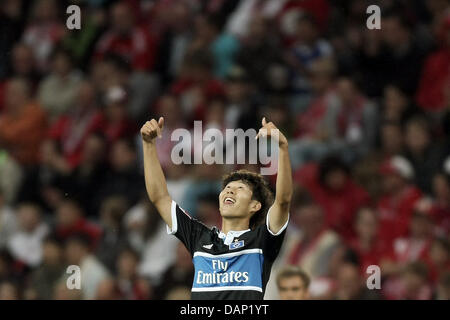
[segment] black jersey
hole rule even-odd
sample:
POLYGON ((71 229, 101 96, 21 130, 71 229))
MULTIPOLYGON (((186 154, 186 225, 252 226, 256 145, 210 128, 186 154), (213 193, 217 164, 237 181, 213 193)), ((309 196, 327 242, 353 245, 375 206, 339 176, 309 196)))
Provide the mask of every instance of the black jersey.
POLYGON ((172 220, 172 230, 168 229, 168 234, 174 234, 186 247, 192 256, 195 270, 191 295, 192 299, 211 300, 220 300, 229 299, 233 300, 254 299, 263 299, 266 285, 269 279, 271 267, 279 252, 283 241, 287 224, 276 234, 272 233, 268 227, 268 217, 266 223, 251 230, 236 232, 231 232, 226 236, 215 227, 211 229, 189 215, 174 202, 172 202, 171 214, 172 220))

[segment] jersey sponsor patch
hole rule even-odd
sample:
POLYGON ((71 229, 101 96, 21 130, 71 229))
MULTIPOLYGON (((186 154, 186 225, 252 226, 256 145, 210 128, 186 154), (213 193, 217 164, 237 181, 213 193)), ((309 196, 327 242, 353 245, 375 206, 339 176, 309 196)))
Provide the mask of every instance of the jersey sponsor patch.
POLYGON ((262 250, 258 249, 249 249, 231 253, 219 255, 208 254, 203 252, 195 252, 194 257, 195 273, 192 292, 211 291, 236 290, 253 290, 262 292, 262 271, 263 259, 262 250))
POLYGON ((235 241, 230 244, 229 247, 230 250, 234 250, 240 248, 244 246, 244 240, 239 240, 241 241, 235 241))

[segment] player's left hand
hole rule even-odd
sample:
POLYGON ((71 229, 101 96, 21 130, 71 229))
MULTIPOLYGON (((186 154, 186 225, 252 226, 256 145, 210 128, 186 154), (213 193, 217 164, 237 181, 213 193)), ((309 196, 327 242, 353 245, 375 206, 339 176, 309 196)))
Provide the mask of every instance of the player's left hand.
POLYGON ((257 136, 256 134, 256 140, 260 137, 270 137, 275 138, 278 142, 280 147, 289 145, 288 144, 288 142, 286 138, 282 132, 272 123, 274 122, 267 122, 265 117, 263 117, 262 122, 262 126, 258 132, 257 136))

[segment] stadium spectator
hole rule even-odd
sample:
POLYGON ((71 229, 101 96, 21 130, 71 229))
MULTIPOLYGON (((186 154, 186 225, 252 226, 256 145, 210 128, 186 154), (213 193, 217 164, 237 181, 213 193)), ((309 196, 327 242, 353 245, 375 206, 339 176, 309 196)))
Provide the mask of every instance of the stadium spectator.
POLYGON ((166 227, 158 217, 156 210, 146 197, 142 199, 126 213, 123 222, 126 228, 129 246, 136 252, 140 253, 140 259, 138 269, 139 275, 148 279, 152 285, 157 285, 160 283, 162 274, 172 265, 175 259, 175 254, 177 243, 176 239, 167 236, 166 227))
POLYGON ((267 88, 268 84, 268 71, 275 65, 283 62, 279 47, 275 37, 271 34, 270 23, 264 17, 256 15, 253 19, 245 36, 241 41, 242 42, 241 47, 236 56, 236 64, 242 67, 248 75, 252 83, 256 84, 262 88, 267 88))
POLYGON ((87 138, 83 148, 80 163, 72 171, 70 176, 71 186, 70 184, 71 195, 79 200, 85 211, 88 216, 95 217, 97 216, 101 200, 98 193, 109 169, 109 165, 106 160, 107 158, 107 147, 105 137, 100 133, 92 133, 87 138))
POLYGON ((415 106, 412 102, 409 95, 399 86, 394 84, 390 84, 385 86, 383 92, 383 103, 382 101, 383 109, 382 120, 400 123, 404 123, 406 121, 412 116, 418 112, 415 106))
POLYGON ((54 233, 58 240, 65 241, 71 237, 78 234, 82 234, 90 241, 88 246, 92 249, 95 248, 101 234, 101 230, 97 225, 90 222, 84 217, 84 213, 81 207, 75 200, 69 198, 64 200, 58 205, 55 217, 54 233))
POLYGON ((67 265, 76 265, 80 267, 81 280, 81 289, 82 299, 91 300, 95 298, 100 285, 105 280, 111 276, 107 270, 91 252, 91 241, 85 234, 81 234, 73 234, 66 239, 64 251, 67 265))
POLYGON ((8 0, 10 1, 5 1, 0 9, 0 18, 2 21, 0 28, 0 33, 3 35, 0 41, 0 79, 2 79, 8 75, 10 67, 8 59, 8 55, 15 43, 16 39, 20 37, 20 35, 23 30, 23 17, 21 13, 25 6, 24 7, 23 1, 17 0, 8 0))
POLYGON ((60 149, 58 143, 49 139, 45 139, 41 145, 39 155, 40 162, 36 165, 31 167, 24 171, 24 177, 17 194, 16 202, 28 201, 35 202, 42 206, 45 210, 55 209, 62 199, 65 192, 71 191, 71 182, 69 178, 71 170, 60 149))
POLYGON ((335 61, 331 58, 318 59, 312 63, 310 70, 310 78, 312 90, 312 98, 310 103, 306 105, 306 110, 298 113, 296 124, 297 129, 291 152, 293 160, 293 167, 296 168, 301 166, 310 161, 316 161, 326 155, 330 151, 327 143, 329 138, 325 121, 328 108, 333 92, 332 87, 336 69, 335 61))
POLYGON ((256 117, 258 112, 254 89, 246 70, 242 67, 237 65, 230 69, 224 82, 225 88, 225 98, 227 102, 225 114, 225 125, 228 127, 238 127, 244 129, 253 128, 258 121, 256 117))
POLYGON ((136 146, 133 139, 127 138, 118 139, 111 147, 110 154, 110 169, 107 173, 98 191, 98 195, 101 202, 107 197, 114 195, 121 195, 132 205, 137 203, 144 188, 144 183, 142 180, 142 175, 137 166, 137 157, 136 146))
POLYGON ((38 0, 33 3, 32 13, 22 37, 22 41, 26 44, 30 46, 35 57, 37 68, 42 73, 48 72, 50 60, 50 56, 54 47, 61 40, 67 30, 62 23, 59 14, 59 3, 55 0, 38 0))
POLYGON ((442 166, 443 158, 444 158, 440 144, 431 140, 431 124, 423 117, 412 117, 405 125, 405 134, 406 158, 410 161, 414 171, 414 182, 424 193, 429 194, 431 193, 431 189, 432 179, 435 173, 437 173, 442 166))
POLYGON ((22 203, 17 207, 16 214, 18 227, 18 231, 13 234, 10 238, 7 245, 9 250, 14 258, 21 264, 26 267, 36 267, 41 263, 42 257, 42 244, 45 237, 49 231, 49 226, 43 221, 41 209, 36 205, 29 203, 22 203))
POLYGON ((28 82, 21 78, 16 78, 9 81, 6 89, 5 104, 6 108, 4 113, 0 115, 0 145, 7 149, 10 153, 20 164, 29 165, 36 163, 40 144, 43 140, 47 124, 46 116, 44 112, 32 99, 32 95, 30 86, 28 82), (33 132, 33 134, 28 133, 33 132))
POLYGON ((111 7, 109 17, 111 20, 109 28, 103 36, 98 40, 95 52, 95 58, 100 60, 104 57, 106 53, 115 53, 130 61, 134 69, 144 71, 148 71, 152 69, 155 63, 156 41, 154 38, 146 29, 142 28, 135 23, 136 18, 131 6, 124 1, 119 1, 111 7))
POLYGON ((56 300, 81 300, 82 298, 82 294, 81 290, 77 289, 74 290, 67 287, 67 284, 65 279, 61 279, 55 286, 53 295, 53 299, 56 300))
POLYGON ((433 179, 433 200, 431 204, 430 203, 431 208, 430 208, 432 215, 436 222, 436 228, 435 232, 437 235, 444 236, 449 234, 450 230, 450 175, 444 171, 440 171, 442 172, 436 174, 433 179))
POLYGON ((378 221, 378 214, 375 209, 368 207, 361 207, 355 217, 355 223, 354 228, 356 232, 356 237, 349 242, 349 246, 358 256, 361 275, 366 275, 367 267, 371 265, 379 265, 380 260, 385 249, 385 245, 383 245, 382 240, 378 236, 379 232, 378 221))
POLYGON ((366 154, 374 144, 376 131, 376 116, 374 103, 367 99, 359 90, 354 80, 347 77, 342 77, 336 80, 336 88, 331 101, 326 112, 325 126, 326 124, 328 138, 333 149, 342 153, 348 161, 352 161, 366 154))
POLYGON ((380 231, 380 238, 388 245, 396 238, 406 236, 408 231, 412 214, 417 201, 422 197, 422 192, 411 182, 414 176, 414 172, 412 166, 405 158, 398 156, 394 156, 384 161, 379 168, 382 178, 382 186, 383 194, 379 199, 377 205, 377 209, 379 213, 380 231))
POLYGON ((432 243, 429 253, 429 258, 428 262, 430 271, 430 278, 435 286, 439 281, 450 269, 450 244, 448 239, 442 237, 440 238, 435 238, 432 243))
POLYGON ((366 191, 359 186, 351 179, 349 167, 337 157, 332 156, 322 159, 319 165, 312 163, 304 166, 295 173, 295 180, 305 189, 323 209, 326 226, 335 230, 338 234, 346 239, 350 239, 354 235, 353 224, 354 217, 358 209, 369 202, 369 197, 366 191))
POLYGON ((181 70, 182 64, 188 47, 193 35, 190 27, 193 22, 193 17, 190 11, 189 5, 185 2, 174 2, 171 8, 164 10, 167 11, 166 17, 168 21, 164 25, 165 29, 161 33, 158 51, 158 58, 156 63, 155 70, 159 75, 163 84, 168 84, 176 78, 181 70))
POLYGON ((17 219, 15 214, 12 208, 6 204, 5 197, 0 189, 0 251, 5 248, 10 238, 17 230, 17 219))
POLYGON ((40 76, 36 70, 35 61, 33 54, 32 48, 26 44, 19 42, 12 48, 11 59, 11 76, 20 77, 26 78, 32 85, 34 87, 40 79, 40 76))
POLYGON ((144 300, 152 298, 152 288, 146 279, 138 275, 139 254, 132 249, 126 248, 121 251, 117 259, 117 284, 119 292, 123 299, 132 300, 144 300))
POLYGON ((92 83, 88 81, 83 81, 79 86, 74 107, 68 112, 60 116, 51 127, 49 132, 49 136, 61 144, 64 156, 72 168, 77 166, 80 161, 83 146, 88 136, 92 133, 103 129, 104 125, 102 115, 97 106, 95 98, 95 91, 92 83))
POLYGON ((233 65, 235 56, 239 49, 240 44, 237 38, 233 35, 226 32, 221 32, 221 21, 214 16, 206 16, 200 15, 195 18, 194 24, 195 28, 194 35, 188 48, 186 54, 197 51, 209 51, 211 54, 214 62, 213 71, 215 77, 222 79, 227 75, 229 70, 233 65))
POLYGON ((434 299, 437 300, 450 300, 450 273, 447 272, 447 273, 443 275, 439 282, 436 290, 434 299))
POLYGON ((370 290, 364 287, 364 281, 361 276, 358 268, 356 265, 349 263, 345 263, 340 266, 338 271, 337 278, 336 288, 334 294, 334 299, 339 300, 378 300, 379 296, 375 290, 370 290))
POLYGON ((112 53, 108 53, 101 61, 96 62, 91 65, 90 74, 91 81, 95 84, 98 95, 108 99, 108 92, 118 87, 123 89, 125 95, 114 95, 111 97, 123 97, 122 102, 126 102, 126 112, 128 116, 136 122, 142 121, 142 117, 145 117, 156 99, 160 89, 159 82, 160 82, 156 76, 145 71, 137 70, 133 69, 128 60, 120 55, 112 53))
POLYGON ((277 284, 280 297, 281 300, 304 300, 309 298, 308 288, 310 281, 309 276, 298 267, 287 267, 277 274, 277 284))
POLYGON ((384 65, 385 79, 389 79, 392 82, 397 84, 401 87, 409 94, 413 94, 417 88, 423 63, 427 52, 416 38, 412 36, 413 31, 413 27, 406 17, 393 9, 393 10, 384 13, 382 19, 383 28, 381 30, 383 42, 387 49, 386 54, 386 60, 384 65), (412 64, 416 67, 411 68, 412 64))
POLYGON ((439 49, 428 56, 424 64, 424 66, 420 80, 420 85, 417 94, 417 103, 423 108, 435 112, 441 112, 445 107, 446 100, 445 97, 445 87, 450 86, 450 15, 448 12, 447 15, 442 21, 438 36, 438 41, 440 45, 439 49))
POLYGON ((38 99, 41 106, 48 114, 50 122, 54 121, 59 116, 69 110, 74 105, 76 93, 81 80, 81 75, 79 71, 74 70, 71 56, 69 52, 58 47, 51 55, 51 73, 41 81, 38 91, 38 99))
POLYGON ((49 236, 44 239, 42 246, 42 262, 36 270, 32 272, 31 277, 30 289, 34 291, 35 299, 44 300, 52 299, 55 286, 60 279, 64 272, 63 255, 63 251, 62 244, 57 240, 51 236, 49 236))
POLYGON ((17 283, 16 283, 12 281, 6 281, 8 280, 0 282, 0 300, 19 300, 20 298, 20 289, 17 283))
POLYGON ((102 228, 102 233, 96 248, 96 255, 101 263, 112 273, 115 273, 116 269, 116 261, 121 250, 123 250, 127 245, 127 238, 122 223, 123 217, 128 209, 126 199, 120 196, 109 196, 111 197, 105 198, 101 205, 100 212, 100 224, 102 228))
POLYGON ((408 263, 420 261, 425 263, 429 261, 429 256, 432 239, 433 224, 431 218, 428 213, 415 209, 410 221, 409 234, 407 237, 399 237, 395 239, 390 247, 385 252, 381 262, 383 274, 388 275, 394 275, 399 274, 408 263))
POLYGON ((185 56, 183 68, 178 77, 171 86, 170 92, 178 97, 183 114, 187 117, 186 121, 203 119, 205 110, 208 99, 219 96, 224 94, 223 84, 213 76, 213 61, 211 53, 203 50, 196 50, 185 56))
POLYGON ((97 289, 94 299, 97 300, 118 300, 122 298, 118 289, 116 282, 114 278, 107 278, 99 282, 97 289))
POLYGON ((191 286, 194 275, 194 270, 189 253, 183 245, 179 243, 176 249, 176 258, 174 264, 168 268, 162 276, 162 280, 158 287, 155 290, 156 299, 162 299, 168 295, 172 289, 182 286, 187 287, 191 286))
POLYGON ((24 176, 24 170, 19 164, 7 151, 0 148, 0 203, 12 204, 13 202, 17 200, 17 194, 19 190, 23 180, 24 176))
POLYGON ((333 47, 329 44, 327 40, 320 38, 320 33, 318 29, 317 23, 313 16, 306 14, 302 14, 298 19, 295 28, 295 37, 290 49, 286 55, 286 59, 293 72, 292 79, 295 94, 308 94, 311 90, 311 86, 308 77, 313 67, 313 62, 329 58, 333 55, 333 47))
POLYGON ((105 106, 103 111, 104 119, 104 127, 103 132, 108 142, 111 144, 122 138, 132 137, 138 130, 127 114, 127 95, 125 91, 122 87, 116 86, 109 88, 104 98, 105 102, 105 106))
POLYGON ((285 263, 298 266, 308 274, 313 280, 318 277, 325 275, 328 271, 328 266, 331 252, 338 246, 340 240, 337 234, 326 227, 324 219, 324 213, 320 206, 312 201, 308 201, 300 205, 293 215, 292 219, 296 225, 300 228, 300 233, 290 235, 286 240, 284 257, 280 257, 285 263))
POLYGON ((428 282, 428 270, 426 265, 421 262, 411 262, 404 267, 399 277, 394 280, 390 283, 385 283, 383 286, 383 293, 386 299, 391 300, 427 300, 431 299, 432 293, 432 289, 428 282))

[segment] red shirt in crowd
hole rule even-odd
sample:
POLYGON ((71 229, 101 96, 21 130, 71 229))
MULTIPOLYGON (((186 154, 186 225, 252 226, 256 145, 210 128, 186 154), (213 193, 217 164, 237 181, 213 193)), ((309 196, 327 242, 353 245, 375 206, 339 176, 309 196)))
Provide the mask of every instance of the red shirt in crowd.
POLYGON ((60 226, 55 228, 55 235, 61 240, 66 240, 72 236, 79 234, 85 235, 89 237, 93 249, 95 248, 101 235, 101 229, 94 224, 89 222, 86 218, 79 218, 76 222, 69 226, 63 226, 65 227, 60 226))
POLYGON ((380 238, 387 243, 391 243, 394 239, 407 236, 411 218, 416 202, 423 196, 420 190, 413 186, 408 186, 398 195, 385 195, 381 197, 378 203, 379 221, 380 238))
POLYGON ((107 32, 99 41, 95 53, 95 59, 102 59, 105 54, 110 53, 114 53, 119 55, 129 61, 133 69, 146 71, 151 70, 155 63, 156 41, 144 28, 136 27, 128 34, 119 34, 113 31, 107 32))
POLYGON ((193 110, 188 113, 193 115, 193 119, 200 120, 204 118, 208 100, 216 97, 223 96, 225 93, 223 83, 216 79, 211 78, 201 83, 187 77, 185 78, 181 78, 172 85, 170 90, 172 94, 180 97, 182 101, 193 100, 188 104, 194 104, 191 106, 193 110))
POLYGON ((428 57, 425 63, 424 69, 417 96, 417 104, 428 111, 440 111, 446 107, 445 88, 450 88, 450 47, 436 52, 428 57))
POLYGON ((379 239, 375 239, 369 248, 363 248, 360 242, 356 238, 348 242, 348 246, 356 253, 358 257, 361 274, 362 276, 366 277, 368 276, 367 269, 370 265, 379 265, 385 251, 385 245, 379 239))
POLYGON ((87 137, 94 132, 103 130, 105 126, 103 116, 100 111, 93 109, 83 113, 64 115, 59 118, 50 129, 49 134, 50 138, 57 140, 61 144, 64 156, 72 168, 76 167, 79 163, 81 159, 82 149, 87 137))
POLYGON ((293 11, 304 12, 309 14, 313 16, 318 25, 321 30, 326 30, 329 19, 330 12, 330 8, 329 4, 327 0, 306 0, 300 1, 294 0, 290 0, 285 3, 277 17, 282 24, 284 19, 289 19, 289 17, 293 11))
POLYGON ((295 173, 294 179, 308 191, 314 199, 322 208, 324 212, 326 225, 333 229, 346 239, 351 239, 354 235, 354 231, 353 227, 354 217, 358 209, 369 202, 369 195, 363 188, 357 185, 349 178, 343 188, 337 191, 330 190, 319 183, 318 174, 318 165, 314 163, 304 166, 295 173))
POLYGON ((305 112, 301 113, 297 118, 297 130, 295 134, 295 138, 312 138, 316 137, 320 133, 322 122, 326 114, 328 105, 327 106, 327 102, 329 95, 325 94, 313 100, 310 105, 305 112))

